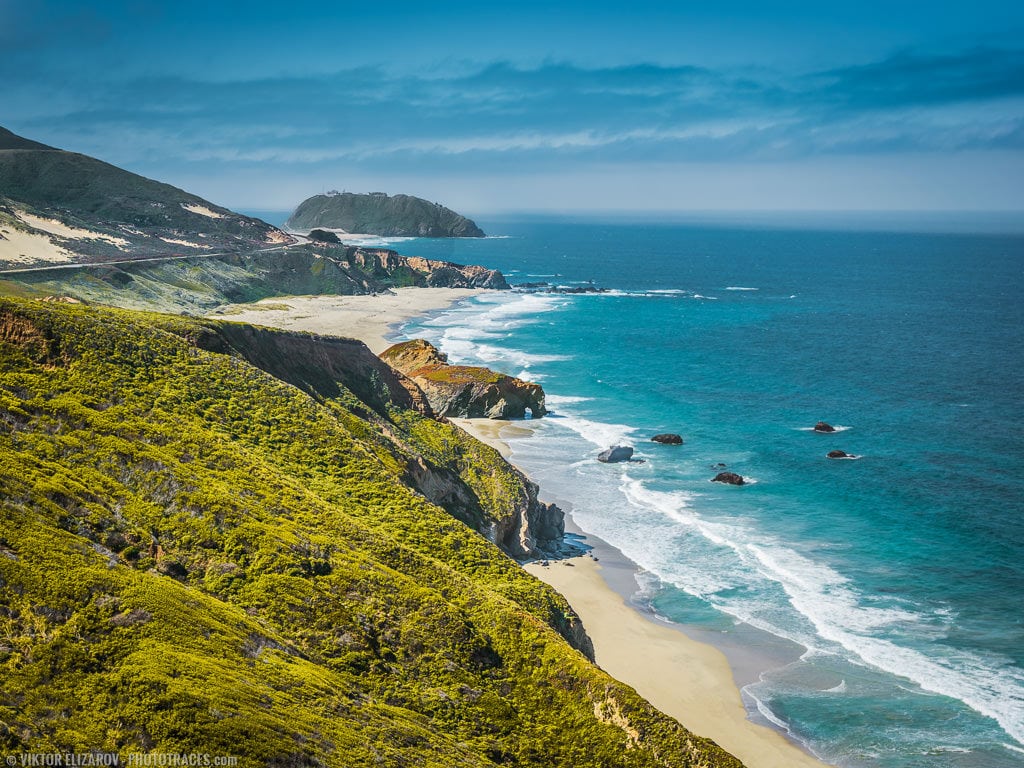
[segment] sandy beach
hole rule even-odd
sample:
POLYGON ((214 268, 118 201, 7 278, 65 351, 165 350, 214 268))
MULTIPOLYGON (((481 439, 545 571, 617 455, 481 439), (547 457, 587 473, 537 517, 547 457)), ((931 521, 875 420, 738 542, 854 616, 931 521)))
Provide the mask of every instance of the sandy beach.
MULTIPOLYGON (((825 765, 787 740, 780 732, 749 721, 727 657, 714 646, 691 639, 681 630, 654 620, 629 605, 621 594, 608 585, 602 570, 610 568, 628 571, 631 565, 623 557, 619 563, 603 556, 599 563, 588 555, 544 565, 533 563, 524 568, 562 593, 578 612, 594 644, 597 663, 608 673, 630 685, 653 704, 697 734, 711 738, 751 768, 821 768, 825 765)), ((467 289, 403 288, 391 294, 372 296, 330 296, 275 298, 256 303, 222 307, 211 316, 280 328, 358 338, 377 354, 391 345, 394 326, 429 311, 441 309, 481 291, 467 289)), ((529 423, 479 419, 451 419, 456 424, 509 458, 511 452, 506 439, 529 436, 529 423)))
POLYGON ((209 316, 225 319, 284 329, 355 338, 364 342, 377 355, 394 343, 388 339, 395 325, 434 310, 444 309, 457 301, 481 293, 482 289, 434 288, 398 288, 389 293, 374 295, 291 297, 267 299, 256 303, 232 305, 218 308, 209 316))
MULTIPOLYGON (((608 673, 636 689, 644 698, 697 734, 710 738, 752 768, 821 768, 826 765, 787 740, 780 732, 749 720, 727 656, 712 645, 691 639, 679 628, 654 620, 628 604, 621 594, 610 586, 603 571, 609 567, 622 571, 616 581, 626 581, 635 567, 617 551, 609 558, 611 548, 602 542, 594 549, 602 554, 597 562, 588 555, 552 562, 547 567, 535 562, 525 565, 526 570, 558 590, 578 612, 593 642, 597 664, 608 673)), ((530 430, 516 422, 462 419, 452 421, 509 458, 512 452, 503 438, 521 437, 530 430)), ((591 537, 584 535, 584 543, 599 544, 591 537)))

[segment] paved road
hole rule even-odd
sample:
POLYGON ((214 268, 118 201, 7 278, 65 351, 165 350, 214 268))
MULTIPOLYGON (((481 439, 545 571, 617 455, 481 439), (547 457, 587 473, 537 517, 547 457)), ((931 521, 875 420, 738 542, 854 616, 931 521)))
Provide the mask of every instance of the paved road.
POLYGON ((0 270, 0 275, 10 275, 57 270, 70 270, 126 264, 133 264, 195 259, 200 258, 212 258, 230 255, 247 255, 255 253, 265 253, 289 248, 303 243, 301 239, 295 243, 287 244, 241 252, 226 252, 168 256, 85 263, 69 263, 53 264, 45 266, 27 267, 14 269, 0 270))

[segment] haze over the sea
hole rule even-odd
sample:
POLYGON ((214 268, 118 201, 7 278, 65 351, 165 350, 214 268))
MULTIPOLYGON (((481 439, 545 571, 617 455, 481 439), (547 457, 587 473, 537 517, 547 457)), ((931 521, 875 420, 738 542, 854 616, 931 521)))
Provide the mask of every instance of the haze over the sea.
POLYGON ((39 141, 91 155, 182 187, 232 208, 289 209, 310 194, 331 190, 404 192, 437 200, 470 215, 505 210, 1022 210, 1024 197, 1024 5, 1005 1, 827 4, 783 2, 669 3, 444 3, 233 3, 42 0, 31 3, 0 1, 0 90, 6 127, 39 141))

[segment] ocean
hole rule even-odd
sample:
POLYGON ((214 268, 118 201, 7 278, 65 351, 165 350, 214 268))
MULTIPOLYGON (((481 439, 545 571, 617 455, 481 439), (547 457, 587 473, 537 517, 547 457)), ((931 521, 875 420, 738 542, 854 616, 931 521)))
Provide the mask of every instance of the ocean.
POLYGON ((510 440, 514 461, 541 485, 542 497, 563 504, 579 527, 615 547, 639 567, 634 601, 743 661, 737 672, 752 719, 773 724, 826 761, 848 768, 999 768, 1024 765, 1024 358, 1024 237, 990 220, 963 217, 786 219, 766 215, 755 219, 676 220, 522 219, 478 222, 493 236, 483 240, 411 240, 396 246, 403 253, 496 267, 513 283, 544 282, 565 287, 596 286, 608 291, 592 294, 490 292, 401 328, 401 336, 428 338, 458 363, 481 364, 543 384, 551 415, 527 422, 531 435, 510 440), (594 460, 600 450, 616 444, 633 445, 641 462, 605 465, 594 460), (743 487, 710 482, 722 465, 749 480, 743 487), (659 432, 679 433, 683 446, 658 445, 649 438, 659 432), (838 428, 828 435, 810 429, 821 419, 838 428), (858 457, 847 461, 825 458, 835 448, 858 457))

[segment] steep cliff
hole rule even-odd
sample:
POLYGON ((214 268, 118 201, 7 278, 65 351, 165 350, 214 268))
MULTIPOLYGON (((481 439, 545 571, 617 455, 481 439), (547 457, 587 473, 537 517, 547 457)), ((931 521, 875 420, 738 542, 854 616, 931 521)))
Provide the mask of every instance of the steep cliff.
POLYGON ((450 365, 446 356, 427 341, 418 339, 394 345, 380 354, 383 360, 415 381, 425 393, 434 411, 440 415, 475 418, 523 418, 527 409, 535 419, 545 414, 544 393, 540 385, 528 382, 481 367, 450 365))
POLYGON ((361 233, 388 236, 437 237, 483 237, 484 233, 474 222, 437 203, 433 203, 421 198, 401 194, 392 196, 382 193, 359 194, 349 193, 332 193, 311 197, 299 204, 286 225, 290 230, 304 232, 314 228, 335 229, 350 233, 361 233))
POLYGON ((738 768, 740 763, 706 739, 695 736, 589 662, 566 638, 587 651, 578 619, 564 600, 409 481, 426 466, 432 483, 473 499, 492 526, 514 505, 492 452, 445 424, 391 402, 413 396, 402 379, 384 380, 379 365, 357 346, 215 322, 53 303, 0 300, 0 676, 0 747, 6 753, 91 751, 231 755, 243 766, 540 766, 738 768))

